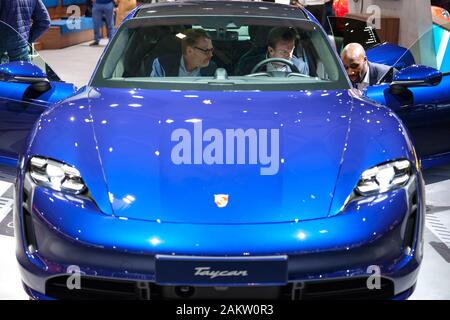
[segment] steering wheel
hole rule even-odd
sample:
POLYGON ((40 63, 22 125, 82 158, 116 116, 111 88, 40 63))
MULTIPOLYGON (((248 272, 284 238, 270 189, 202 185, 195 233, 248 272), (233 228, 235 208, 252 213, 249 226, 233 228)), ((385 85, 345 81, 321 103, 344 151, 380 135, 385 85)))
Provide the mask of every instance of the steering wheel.
POLYGON ((300 73, 299 69, 294 64, 292 61, 282 58, 267 58, 269 59, 264 59, 264 60, 260 62, 255 66, 253 68, 251 71, 251 75, 255 73, 263 66, 270 63, 277 62, 284 64, 290 67, 292 72, 299 73, 300 73))

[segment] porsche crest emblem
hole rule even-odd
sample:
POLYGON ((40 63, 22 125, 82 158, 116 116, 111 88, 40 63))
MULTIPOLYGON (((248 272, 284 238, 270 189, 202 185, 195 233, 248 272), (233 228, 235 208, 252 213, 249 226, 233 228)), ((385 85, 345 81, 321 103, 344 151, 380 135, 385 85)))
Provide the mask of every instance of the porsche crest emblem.
POLYGON ((215 194, 214 197, 214 201, 216 205, 220 208, 226 207, 228 203, 229 197, 229 195, 225 194, 215 194))

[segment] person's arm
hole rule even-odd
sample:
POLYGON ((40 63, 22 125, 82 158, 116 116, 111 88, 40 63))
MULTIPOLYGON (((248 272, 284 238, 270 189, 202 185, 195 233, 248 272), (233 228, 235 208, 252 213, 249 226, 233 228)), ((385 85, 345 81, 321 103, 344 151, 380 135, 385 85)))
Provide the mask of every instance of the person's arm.
POLYGON ((50 22, 51 22, 49 14, 45 6, 41 0, 37 0, 35 8, 33 12, 32 17, 33 22, 30 31, 30 35, 29 42, 32 43, 36 41, 50 26, 50 22))

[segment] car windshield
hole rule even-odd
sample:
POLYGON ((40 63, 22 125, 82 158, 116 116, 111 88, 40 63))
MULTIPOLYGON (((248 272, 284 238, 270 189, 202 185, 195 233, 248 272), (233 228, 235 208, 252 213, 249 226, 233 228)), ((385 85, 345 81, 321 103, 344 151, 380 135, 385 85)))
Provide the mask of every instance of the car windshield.
POLYGON ((123 23, 106 52, 90 84, 97 87, 113 87, 159 89, 226 90, 316 90, 349 89, 349 84, 337 57, 327 38, 314 23, 306 20, 289 18, 238 16, 190 16, 162 17, 152 17, 136 18, 123 23), (265 61, 269 58, 286 59, 288 64, 284 61, 265 61))

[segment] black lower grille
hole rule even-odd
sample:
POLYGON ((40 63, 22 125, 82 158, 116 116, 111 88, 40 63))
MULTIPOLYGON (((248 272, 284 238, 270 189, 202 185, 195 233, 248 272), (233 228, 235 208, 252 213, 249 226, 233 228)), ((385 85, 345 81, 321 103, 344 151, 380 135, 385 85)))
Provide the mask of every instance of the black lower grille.
POLYGON ((350 299, 348 300, 381 299, 388 299, 394 297, 394 287, 393 282, 387 279, 383 278, 380 279, 380 287, 377 289, 369 289, 367 283, 367 278, 355 278, 357 279, 331 280, 317 281, 304 283, 303 287, 298 289, 297 290, 298 299, 307 300, 325 299, 328 300, 343 300, 350 299))
POLYGON ((122 299, 129 300, 139 299, 139 297, 136 282, 130 281, 120 281, 108 279, 82 277, 80 283, 80 289, 75 288, 70 290, 67 284, 69 276, 61 276, 59 277, 53 278, 47 281, 46 286, 46 295, 54 298, 71 300, 75 299, 94 300, 122 299))
POLYGON ((47 280, 46 286, 46 295, 58 299, 82 299, 86 300, 97 299, 103 300, 116 299, 136 300, 187 299, 264 299, 297 300, 336 299, 341 300, 350 299, 354 300, 365 299, 388 299, 394 297, 394 284, 389 280, 382 277, 380 289, 369 290, 367 286, 367 278, 328 280, 289 284, 285 286, 273 287, 200 287, 178 286, 161 286, 147 282, 125 281, 82 276, 80 289, 68 289, 67 282, 68 276, 61 276, 47 280))

